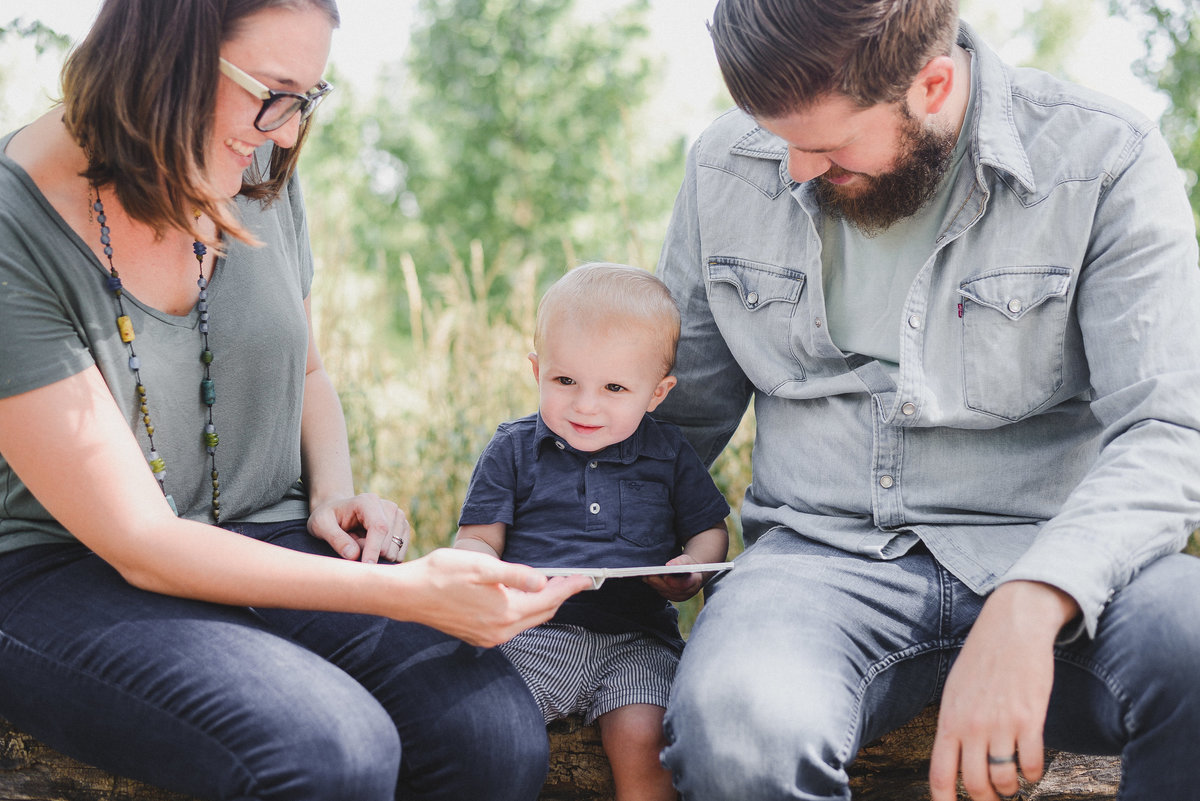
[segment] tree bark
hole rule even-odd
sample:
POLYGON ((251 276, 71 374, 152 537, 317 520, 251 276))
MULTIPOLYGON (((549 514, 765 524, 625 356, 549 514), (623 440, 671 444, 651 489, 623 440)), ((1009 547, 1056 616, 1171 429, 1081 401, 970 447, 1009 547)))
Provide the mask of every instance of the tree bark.
MULTIPOLYGON (((116 776, 64 756, 0 719, 0 801, 194 801, 189 797, 116 776)), ((928 766, 938 710, 931 707, 905 726, 864 747, 850 770, 852 792, 855 801, 929 801, 928 766)), ((551 756, 548 777, 538 801, 613 801, 612 776, 595 726, 585 727, 577 717, 549 724, 551 756)), ((1025 801, 1114 801, 1120 778, 1119 760, 1114 757, 1096 757, 1048 751, 1046 775, 1036 786, 1023 787, 1025 801)), ((968 797, 960 792, 961 801, 968 797)))

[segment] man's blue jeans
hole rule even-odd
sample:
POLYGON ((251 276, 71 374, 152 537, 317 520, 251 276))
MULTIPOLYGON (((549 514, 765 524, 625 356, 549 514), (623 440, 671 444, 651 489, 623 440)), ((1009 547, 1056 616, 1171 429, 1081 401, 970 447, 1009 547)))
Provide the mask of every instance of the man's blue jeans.
MULTIPOLYGON (((104 562, 80 545, 35 546, 0 557, 0 715, 60 751, 113 772, 206 799, 304 799, 308 801, 381 801, 385 799, 535 799, 545 776, 548 753, 545 725, 522 680, 498 651, 475 648, 427 627, 363 615, 238 608, 172 598, 132 588, 104 562)), ((299 550, 332 553, 298 523, 239 526, 243 533, 299 550)))
MULTIPOLYGON (((757 801, 850 799, 846 769, 862 745, 905 722, 940 696, 944 681, 984 601, 939 566, 923 548, 890 562, 859 558, 778 529, 762 537, 714 587, 685 649, 666 719, 669 744, 663 757, 686 801, 757 801)), ((1046 746, 1083 753, 1123 755, 1122 801, 1186 801, 1200 798, 1200 769, 1195 740, 1200 730, 1200 559, 1177 554, 1151 564, 1114 598, 1102 615, 1096 639, 1081 638, 1056 649, 1055 680, 1045 732, 1046 746)))

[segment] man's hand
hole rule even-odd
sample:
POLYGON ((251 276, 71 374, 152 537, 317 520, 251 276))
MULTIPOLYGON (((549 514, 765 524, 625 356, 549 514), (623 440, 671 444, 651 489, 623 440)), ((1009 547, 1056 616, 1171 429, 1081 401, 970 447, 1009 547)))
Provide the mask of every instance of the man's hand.
POLYGON ((1019 791, 1018 770, 1032 783, 1040 779, 1043 771, 1043 732, 1053 679, 1053 645, 1060 629, 1080 611, 1074 601, 1062 591, 1043 583, 1016 581, 1002 584, 986 601, 948 677, 942 699, 930 770, 932 801, 955 801, 957 776, 961 773, 964 787, 974 801, 993 801, 1014 795, 1019 791))

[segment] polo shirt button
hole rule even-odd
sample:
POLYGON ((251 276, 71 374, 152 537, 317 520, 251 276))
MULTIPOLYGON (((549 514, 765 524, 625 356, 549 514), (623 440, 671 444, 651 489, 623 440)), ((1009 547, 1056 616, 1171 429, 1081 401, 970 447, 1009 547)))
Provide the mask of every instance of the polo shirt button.
POLYGON ((916 405, 910 402, 906 402, 901 408, 902 413, 907 416, 912 416, 916 411, 916 405))
POLYGON ((565 449, 565 444, 561 441, 556 440, 555 443, 558 449, 563 450, 565 449))
POLYGON ((600 504, 593 502, 589 507, 590 513, 594 515, 598 514, 600 510, 600 504))
POLYGON ((885 489, 889 489, 894 486, 894 480, 892 476, 888 475, 882 475, 879 480, 879 485, 885 489))

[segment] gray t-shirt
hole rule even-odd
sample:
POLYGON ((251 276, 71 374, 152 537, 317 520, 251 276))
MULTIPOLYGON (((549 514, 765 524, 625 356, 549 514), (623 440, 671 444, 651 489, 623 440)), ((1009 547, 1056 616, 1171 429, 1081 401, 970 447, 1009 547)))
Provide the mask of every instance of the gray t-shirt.
MULTIPOLYGON (((300 475, 300 426, 307 348, 307 328, 303 302, 310 291, 313 267, 301 194, 295 179, 271 206, 238 198, 242 220, 262 246, 254 247, 229 239, 226 255, 217 260, 209 288, 211 371, 217 393, 212 415, 220 440, 216 455, 221 484, 222 521, 275 521, 307 517, 307 502, 298 482, 300 475)), ((51 206, 22 168, 0 153, 0 397, 13 396, 62 380, 96 364, 146 452, 148 448, 127 350, 117 331, 115 301, 107 287, 108 269, 51 206)), ((183 517, 210 522, 211 469, 202 434, 208 416, 199 391, 203 370, 197 311, 178 317, 149 307, 127 292, 123 308, 132 320, 157 450, 166 462, 165 484, 183 517)), ((0 454, 0 552, 71 537, 33 497, 0 454)), ((121 270, 122 242, 114 239, 114 265, 121 270)), ((12 134, 0 140, 2 152, 12 134)))

